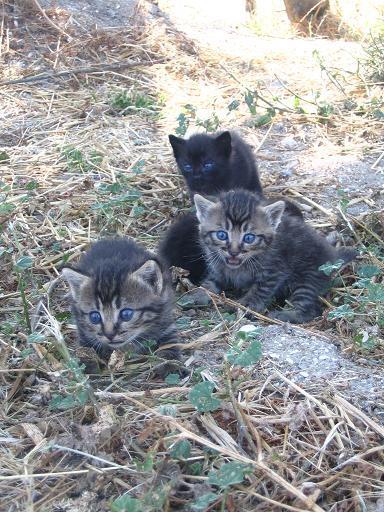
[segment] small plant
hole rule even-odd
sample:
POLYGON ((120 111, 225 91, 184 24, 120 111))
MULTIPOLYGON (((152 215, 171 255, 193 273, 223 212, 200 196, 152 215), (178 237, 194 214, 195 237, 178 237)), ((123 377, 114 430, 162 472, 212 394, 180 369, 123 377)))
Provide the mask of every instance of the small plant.
POLYGON ((211 382, 205 381, 195 385, 192 389, 189 394, 189 399, 193 406, 200 412, 207 412, 214 411, 220 407, 221 401, 212 395, 215 385, 211 382))
POLYGON ((134 91, 121 90, 115 93, 110 97, 110 105, 113 110, 121 115, 126 115, 139 112, 150 114, 156 113, 158 110, 158 106, 154 98, 144 94, 134 91))
POLYGON ((257 338, 260 336, 261 329, 250 324, 242 327, 237 331, 231 350, 226 354, 226 358, 229 363, 236 366, 245 367, 250 366, 258 362, 261 356, 261 345, 257 338), (247 348, 243 350, 244 342, 249 342, 247 348))
POLYGON ((101 154, 94 150, 90 152, 88 156, 87 156, 80 150, 72 146, 67 146, 62 149, 62 153, 66 160, 67 164, 68 170, 73 171, 87 172, 92 170, 100 164, 103 158, 101 154))
POLYGON ((28 256, 24 256, 18 259, 14 267, 15 272, 17 276, 18 284, 18 288, 23 306, 24 320, 28 330, 30 334, 32 332, 29 311, 29 307, 25 293, 28 281, 29 281, 28 269, 32 267, 33 263, 33 259, 28 256))
POLYGON ((384 32, 383 32, 375 36, 371 35, 368 45, 364 48, 366 56, 362 63, 366 73, 369 79, 378 82, 384 82, 384 32))
POLYGON ((197 126, 202 127, 208 132, 213 132, 217 131, 221 124, 221 121, 215 111, 214 109, 211 115, 204 119, 198 116, 196 108, 192 105, 188 104, 185 105, 182 113, 177 117, 178 125, 175 130, 175 134, 183 136, 192 122, 197 126))

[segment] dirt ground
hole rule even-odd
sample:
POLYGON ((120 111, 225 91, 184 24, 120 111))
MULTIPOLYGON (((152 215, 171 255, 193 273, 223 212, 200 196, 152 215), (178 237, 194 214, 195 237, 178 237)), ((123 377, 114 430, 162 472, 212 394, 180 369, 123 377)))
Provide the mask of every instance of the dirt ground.
MULTIPOLYGON (((218 501, 214 506, 223 510, 282 511, 276 503, 286 503, 290 510, 368 511, 381 510, 384 495, 378 461, 363 465, 367 453, 378 453, 384 432, 384 395, 383 342, 379 327, 360 318, 353 322, 327 320, 328 302, 323 317, 305 326, 273 325, 254 320, 261 328, 262 359, 252 367, 239 370, 240 388, 219 414, 198 415, 187 402, 182 386, 191 386, 198 374, 215 384, 218 394, 227 389, 230 377, 223 378, 223 359, 236 330, 251 321, 216 300, 213 308, 197 308, 185 303, 185 280, 178 280, 177 322, 187 349, 182 358, 192 375, 169 387, 152 375, 152 361, 126 361, 118 354, 105 372, 92 371, 90 378, 95 401, 74 410, 52 412, 48 405, 53 395, 76 393, 77 385, 65 379, 68 371, 58 354, 63 339, 75 356, 94 362, 95 356, 77 348, 75 327, 69 317, 65 285, 58 279, 61 262, 75 260, 91 240, 115 233, 132 236, 153 249, 171 220, 188 208, 188 199, 174 163, 167 137, 178 127, 177 117, 191 104, 196 110, 185 135, 199 129, 197 119, 220 119, 219 128, 237 129, 254 148, 267 195, 283 194, 299 202, 307 222, 325 233, 336 230, 345 243, 354 245, 361 235, 356 228, 373 217, 383 224, 384 190, 383 121, 356 115, 346 107, 351 100, 365 98, 365 88, 354 81, 363 51, 359 43, 340 40, 259 37, 250 29, 243 11, 231 2, 161 0, 153 2, 86 0, 39 0, 57 27, 47 25, 38 13, 33 16, 15 8, 7 12, 9 45, 2 59, 2 82, 41 73, 128 61, 145 61, 146 66, 86 73, 0 86, 2 128, 0 134, 1 178, 15 193, 4 198, 13 208, 0 210, 4 230, 1 246, 13 250, 1 254, 5 262, 1 271, 0 310, 3 318, 1 363, 4 431, 0 436, 4 470, 0 475, 0 493, 9 511, 110 511, 112 499, 128 491, 152 493, 163 477, 174 482, 166 510, 176 510, 208 491, 206 476, 191 476, 191 482, 172 466, 162 439, 170 431, 208 450, 213 446, 200 442, 205 435, 226 460, 263 461, 292 483, 293 488, 278 479, 255 490, 271 499, 268 503, 248 495, 245 509, 241 501, 218 501), (33 327, 48 340, 33 344, 23 321, 23 303, 20 297, 20 276, 13 271, 15 261, 25 254, 34 259, 31 274, 27 276, 27 304, 32 312, 40 304, 40 317, 33 327), (137 90, 157 99, 156 116, 138 112, 123 116, 111 107, 111 99, 122 90, 137 90), (271 123, 258 127, 242 99, 247 87, 280 107, 271 123), (256 431, 238 419, 236 400, 253 416, 262 436, 251 455, 245 451, 242 431, 256 431), (158 471, 149 478, 132 475, 151 450, 163 458, 158 471), (370 494, 363 486, 356 494, 352 476, 360 473, 377 485, 370 494), (355 333, 379 340, 374 351, 356 347, 355 333), (132 473, 110 476, 103 469, 107 464, 136 469, 132 473), (31 479, 28 474, 67 471, 63 479, 31 479), (334 108, 334 114, 319 120, 315 110, 319 105, 334 108), (317 499, 302 500, 313 479, 317 499), (300 102, 306 113, 294 112, 293 101, 300 102), (351 472, 342 465, 355 455, 351 472), (236 99, 241 105, 233 112, 227 106, 236 99), (340 470, 340 484, 328 484, 340 470), (168 422, 173 413, 182 424, 168 422), (84 471, 78 479, 72 471, 84 471), (74 159, 73 147, 81 153, 74 159)), ((195 447, 195 461, 206 460, 206 452, 195 447)), ((334 305, 344 295, 339 291, 330 298, 334 305)), ((369 101, 383 92, 370 89, 369 101)), ((344 279, 352 283, 352 270, 344 279)))

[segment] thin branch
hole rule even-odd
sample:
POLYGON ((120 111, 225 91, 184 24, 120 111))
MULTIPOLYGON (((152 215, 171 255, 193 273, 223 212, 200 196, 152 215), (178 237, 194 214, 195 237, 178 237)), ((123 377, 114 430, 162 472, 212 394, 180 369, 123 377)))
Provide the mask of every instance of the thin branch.
POLYGON ((74 75, 86 73, 99 73, 119 70, 122 69, 144 66, 148 66, 163 63, 165 59, 158 59, 160 60, 132 62, 132 61, 114 63, 110 64, 105 63, 97 66, 90 66, 75 68, 57 72, 49 72, 17 79, 0 82, 0 86, 4 86, 16 84, 32 82, 58 78, 61 77, 74 74, 74 75))

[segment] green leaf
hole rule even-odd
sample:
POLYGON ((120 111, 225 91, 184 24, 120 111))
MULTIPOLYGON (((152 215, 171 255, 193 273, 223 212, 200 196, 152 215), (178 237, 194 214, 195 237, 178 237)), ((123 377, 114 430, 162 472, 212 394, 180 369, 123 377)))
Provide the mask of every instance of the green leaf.
POLYGON ((209 472, 208 477, 208 483, 218 486, 221 488, 225 488, 231 485, 239 483, 243 481, 245 474, 249 474, 253 471, 251 467, 238 462, 229 462, 222 465, 219 470, 213 470, 209 472))
POLYGON ((350 306, 346 304, 343 305, 338 307, 332 310, 328 315, 328 319, 331 320, 340 319, 344 318, 350 320, 354 319, 354 312, 350 306))
POLYGON ((180 440, 180 441, 176 443, 173 447, 170 452, 170 454, 172 458, 181 459, 187 459, 190 457, 191 449, 191 445, 189 441, 187 440, 180 440))
POLYGON ((237 110, 240 105, 240 101, 236 100, 233 100, 228 106, 228 110, 230 111, 237 110))
POLYGON ((45 336, 40 333, 34 332, 35 333, 31 333, 27 338, 27 342, 28 344, 41 343, 46 340, 45 336))
POLYGON ((344 260, 340 259, 339 259, 334 262, 335 263, 330 262, 327 262, 319 267, 319 271, 321 271, 327 276, 331 275, 334 271, 338 270, 345 264, 344 260))
POLYGON ((209 505, 215 501, 219 497, 217 494, 213 493, 208 493, 201 496, 191 505, 191 509, 195 511, 205 511, 209 505))
POLYGON ((10 159, 9 155, 5 152, 7 151, 1 151, 0 154, 0 162, 7 161, 10 159))
POLYGON ((192 389, 189 394, 189 399, 193 406, 200 412, 207 412, 216 410, 220 407, 221 401, 218 399, 212 396, 212 392, 215 387, 213 383, 208 381, 204 381, 195 385, 192 389))
POLYGON ((88 394, 86 390, 81 390, 83 391, 79 391, 77 395, 71 396, 54 395, 52 399, 49 404, 49 408, 52 410, 66 410, 74 408, 85 404, 88 400, 88 394))
POLYGON ((137 499, 131 497, 127 495, 124 495, 114 500, 111 506, 111 512, 142 512, 141 501, 137 499))
POLYGON ((368 293, 367 300, 371 302, 384 302, 384 285, 380 283, 369 283, 367 287, 368 293))
POLYGON ((245 367, 250 366, 256 363, 260 358, 262 353, 261 348, 261 344, 258 340, 254 340, 249 346, 246 350, 242 351, 239 347, 234 347, 231 351, 227 353, 227 360, 232 364, 236 366, 245 367))
POLYGON ((251 340, 256 338, 261 334, 262 330, 261 328, 252 324, 246 324, 239 329, 236 334, 236 338, 237 338, 241 340, 251 340))
POLYGON ((5 215, 10 213, 16 209, 16 204, 4 202, 0 204, 0 214, 5 215))
POLYGON ((179 374, 173 373, 171 373, 166 376, 164 380, 169 385, 174 385, 179 383, 180 382, 180 378, 179 374))
POLYGON ((202 476, 203 474, 203 464, 201 463, 196 462, 189 465, 188 466, 188 473, 192 475, 198 476, 202 476))
POLYGON ((256 115, 256 104, 255 99, 257 99, 257 93, 253 93, 252 91, 247 90, 244 94, 244 98, 245 102, 247 105, 249 110, 252 115, 256 115))
POLYGON ((274 116, 270 113, 265 113, 267 114, 260 115, 254 118, 253 121, 253 126, 256 127, 260 127, 269 124, 272 120, 274 116))
POLYGON ((190 122, 186 115, 182 113, 177 117, 178 125, 175 130, 175 133, 178 135, 184 136, 188 128, 190 122))
POLYGON ((162 404, 164 405, 160 405, 157 409, 161 415, 168 416, 176 417, 177 413, 177 410, 174 404, 162 404))
POLYGON ((15 265, 15 270, 19 272, 31 267, 33 263, 33 259, 31 257, 27 256, 23 256, 18 260, 17 261, 15 265))
POLYGON ((33 348, 26 348, 28 349, 23 349, 20 353, 21 358, 23 359, 27 358, 27 357, 35 352, 33 348))
POLYGON ((374 265, 365 265, 356 270, 359 277, 364 278, 371 278, 381 273, 380 268, 374 265))
POLYGON ((134 174, 138 175, 143 173, 145 164, 145 160, 144 159, 140 159, 139 161, 135 163, 135 164, 131 169, 131 170, 134 174))
POLYGON ((37 189, 39 187, 39 183, 35 180, 30 180, 25 186, 26 190, 31 191, 37 189))

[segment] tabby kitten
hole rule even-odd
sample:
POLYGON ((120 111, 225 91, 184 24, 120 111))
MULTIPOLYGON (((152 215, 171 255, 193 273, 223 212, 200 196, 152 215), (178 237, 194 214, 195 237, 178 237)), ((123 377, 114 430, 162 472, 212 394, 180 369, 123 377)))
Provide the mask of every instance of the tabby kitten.
MULTIPOLYGON (((102 357, 107 358, 114 349, 127 350, 140 354, 148 351, 148 342, 154 342, 158 348, 165 344, 177 342, 177 334, 173 316, 173 295, 170 278, 166 269, 157 257, 130 239, 110 239, 96 242, 75 267, 65 267, 62 271, 62 275, 70 287, 72 302, 72 311, 76 322, 81 345, 93 347, 102 357)), ((162 357, 175 358, 178 354, 176 349, 165 349, 159 353, 162 357)))
POLYGON ((195 193, 207 195, 216 195, 222 191, 227 191, 234 188, 243 188, 254 192, 262 196, 262 189, 258 174, 257 166, 251 148, 237 134, 227 131, 214 134, 196 134, 187 139, 183 139, 169 134, 169 139, 178 167, 186 182, 192 199, 195 193))
MULTIPOLYGON (((200 286, 209 272, 207 261, 199 235, 199 222, 195 213, 190 212, 183 215, 173 222, 166 232, 160 244, 159 252, 163 260, 170 266, 180 267, 189 271, 189 278, 192 283, 200 286)), ((284 216, 291 216, 296 217, 298 221, 304 222, 302 212, 296 204, 283 198, 281 199, 285 202, 284 216)), ((268 199, 255 196, 255 200, 261 205, 267 205, 277 201, 277 199, 268 199)), ((216 202, 220 198, 215 198, 216 202)))
POLYGON ((281 310, 274 310, 270 313, 271 317, 294 323, 306 322, 321 314, 321 309, 318 296, 325 291, 331 279, 318 269, 322 264, 340 259, 347 263, 357 255, 353 249, 343 248, 338 250, 299 218, 291 215, 284 215, 285 204, 282 200, 269 205, 263 205, 255 195, 246 191, 238 190, 222 194, 219 201, 215 203, 198 195, 194 197, 199 225, 199 239, 208 271, 201 285, 216 293, 232 289, 240 295, 240 303, 258 312, 263 312, 274 299, 279 301, 287 298, 290 305, 281 310))

